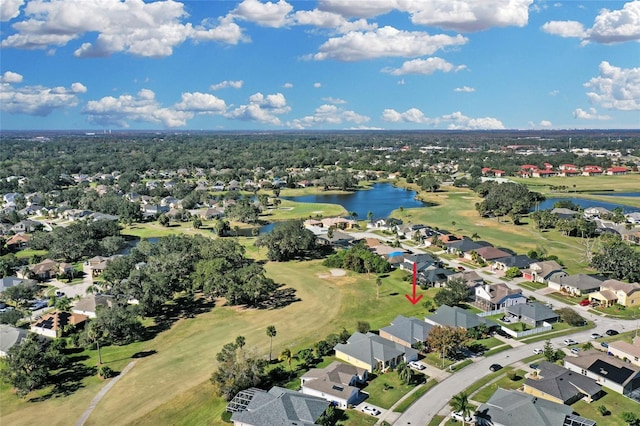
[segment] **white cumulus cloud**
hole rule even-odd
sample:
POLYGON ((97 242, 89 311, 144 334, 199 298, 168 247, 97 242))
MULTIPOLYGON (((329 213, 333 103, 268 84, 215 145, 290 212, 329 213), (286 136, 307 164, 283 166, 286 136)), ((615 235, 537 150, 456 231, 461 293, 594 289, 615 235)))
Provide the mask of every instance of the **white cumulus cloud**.
POLYGON ((548 120, 541 120, 539 124, 542 127, 547 128, 552 127, 552 122, 548 120))
POLYGON ((640 1, 635 0, 624 4, 622 9, 616 10, 602 9, 595 19, 592 27, 585 29, 582 23, 575 21, 549 21, 542 26, 542 30, 551 34, 558 35, 562 37, 570 37, 581 38, 583 45, 592 42, 606 44, 640 40, 640 1))
POLYGON ((451 36, 443 34, 432 35, 422 32, 399 30, 393 27, 387 26, 366 32, 355 31, 347 33, 339 37, 330 38, 320 46, 318 53, 311 55, 311 59, 320 60, 330 59, 348 62, 385 57, 413 57, 429 55, 445 47, 464 44, 469 40, 461 35, 451 36))
POLYGON ((586 36, 586 32, 582 23, 575 21, 549 21, 542 26, 542 30, 547 33, 554 35, 557 35, 561 37, 582 38, 586 36))
POLYGON ((387 68, 383 69, 383 72, 387 72, 393 75, 417 74, 430 75, 437 71, 445 72, 446 73, 452 71, 458 71, 466 68, 465 65, 456 66, 439 57, 431 57, 426 59, 416 59, 404 62, 400 68, 392 69, 387 68))
POLYGON ((458 92, 469 93, 475 92, 476 89, 472 87, 467 86, 464 86, 460 87, 454 88, 454 92, 458 92))
POLYGON ((24 0, 0 0, 0 21, 8 21, 20 15, 20 7, 24 4, 24 0))
POLYGON ((288 82, 287 82, 283 84, 283 88, 288 89, 292 88, 294 87, 292 83, 288 82))
POLYGON ((591 108, 587 111, 580 108, 577 108, 573 113, 574 118, 578 119, 593 120, 609 120, 613 117, 606 115, 600 115, 595 108, 591 108))
POLYGON ((142 89, 135 95, 124 94, 118 97, 107 96, 97 100, 89 101, 81 112, 88 116, 89 122, 101 125, 128 128, 130 121, 159 124, 169 128, 185 126, 188 119, 193 118, 194 114, 192 111, 179 111, 173 108, 163 108, 155 98, 155 93, 148 89, 142 89))
POLYGON ((369 121, 370 117, 356 113, 358 112, 348 110, 344 110, 334 105, 323 104, 315 110, 313 115, 303 117, 303 118, 293 120, 292 122, 288 123, 289 127, 300 129, 325 125, 329 125, 334 126, 342 124, 344 122, 359 124, 365 123, 369 121))
POLYGON ((622 68, 614 66, 603 60, 599 66, 600 74, 587 82, 583 85, 588 89, 587 96, 592 104, 599 105, 607 109, 623 110, 627 111, 634 110, 640 110, 640 67, 636 68, 622 68))
POLYGON ((287 104, 286 99, 282 93, 271 94, 266 96, 259 92, 249 97, 249 104, 242 105, 227 113, 225 117, 233 119, 238 119, 248 121, 256 121, 265 124, 278 125, 282 125, 279 115, 288 113, 291 109, 287 104))
POLYGON ((13 114, 23 114, 43 117, 51 114, 54 110, 67 108, 77 106, 79 101, 77 94, 86 92, 86 87, 82 84, 78 82, 74 83, 68 88, 60 86, 54 87, 47 87, 39 85, 16 87, 15 84, 21 83, 23 79, 22 75, 7 70, 2 76, 0 80, 0 111, 13 114))
POLYGON ((430 125, 436 127, 445 127, 451 130, 491 130, 504 129, 504 125, 499 119, 492 117, 484 117, 476 118, 468 117, 458 111, 451 114, 443 115, 439 117, 432 118, 425 116, 423 112, 416 108, 411 108, 402 113, 392 109, 384 109, 382 116, 383 120, 388 122, 403 123, 413 123, 430 125))
POLYGON ((238 89, 242 88, 243 84, 244 84, 243 80, 226 80, 219 83, 211 85, 210 88, 213 92, 214 91, 226 88, 231 88, 238 89))
POLYGON ((191 93, 187 92, 182 94, 181 101, 174 105, 174 109, 180 111, 189 111, 204 114, 221 114, 225 112, 227 107, 225 101, 213 95, 205 93, 197 92, 191 93))
POLYGON ((283 0, 276 2, 267 2, 263 3, 257 0, 244 0, 230 14, 241 19, 256 23, 262 26, 276 28, 284 26, 287 21, 287 15, 293 10, 293 6, 283 0))
POLYGON ((328 97, 324 97, 326 98, 322 98, 323 101, 328 103, 337 105, 341 104, 345 104, 348 103, 344 100, 339 98, 328 97))
POLYGON ((189 39, 199 41, 212 40, 234 44, 245 39, 240 28, 228 17, 220 18, 216 24, 206 20, 195 27, 190 23, 183 22, 188 16, 182 3, 170 0, 164 0, 148 3, 138 0, 123 1, 117 0, 31 0, 23 9, 24 19, 14 22, 11 26, 15 33, 3 39, 0 45, 4 48, 46 49, 65 45, 88 34, 97 34, 95 41, 82 43, 73 53, 79 57, 103 57, 118 52, 125 52, 135 55, 151 57, 159 57, 171 55, 174 48, 189 39))

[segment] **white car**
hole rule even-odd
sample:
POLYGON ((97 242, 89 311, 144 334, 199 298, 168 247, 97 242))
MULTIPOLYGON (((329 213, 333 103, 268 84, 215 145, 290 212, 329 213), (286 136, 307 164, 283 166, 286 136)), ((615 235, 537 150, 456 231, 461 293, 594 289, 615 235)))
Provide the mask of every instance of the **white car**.
POLYGON ((603 336, 597 333, 592 333, 590 336, 591 339, 598 339, 602 337, 603 336))
POLYGON ((451 418, 458 421, 470 422, 473 420, 471 416, 463 417, 462 413, 460 412, 452 412, 451 414, 451 418))
POLYGON ((372 416, 377 416, 382 412, 374 407, 373 407, 366 405, 365 406, 361 408, 361 411, 366 414, 368 414, 372 416))
POLYGON ((568 338, 569 339, 565 339, 564 342, 565 345, 573 345, 578 343, 578 342, 572 339, 568 338))
POLYGON ((539 355, 537 354, 542 354, 543 352, 543 350, 539 348, 535 348, 533 351, 534 354, 539 355))
POLYGON ((408 363, 408 365, 410 368, 422 371, 423 370, 426 368, 425 365, 415 361, 412 361, 408 363))

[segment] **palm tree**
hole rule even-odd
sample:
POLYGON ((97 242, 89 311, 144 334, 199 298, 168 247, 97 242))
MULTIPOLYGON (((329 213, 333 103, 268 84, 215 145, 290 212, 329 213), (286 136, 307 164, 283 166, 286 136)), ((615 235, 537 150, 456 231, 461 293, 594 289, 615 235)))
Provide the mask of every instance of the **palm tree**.
POLYGON ((98 365, 102 364, 100 341, 104 334, 104 332, 96 322, 91 322, 87 330, 87 337, 92 341, 96 343, 98 352, 98 365))
POLYGON ((400 381, 405 384, 409 384, 411 381, 413 375, 411 370, 407 364, 403 362, 399 364, 398 365, 396 369, 400 380, 400 381))
POLYGON ((373 216, 374 215, 372 211, 369 211, 367 214, 368 221, 371 222, 372 222, 373 216))
POLYGON ((246 343, 246 340, 244 336, 237 336, 235 340, 235 343, 237 346, 241 351, 244 357, 244 355, 243 347, 244 347, 246 343))
POLYGON ((377 295, 377 299, 379 299, 380 289, 380 288, 382 284, 382 278, 378 277, 377 276, 376 283, 377 295))
POLYGON ((459 394, 453 396, 450 402, 450 405, 454 411, 461 413, 462 417, 463 417, 462 422, 464 426, 465 423, 464 417, 465 418, 470 414, 471 408, 470 404, 468 400, 468 396, 464 391, 459 394))
POLYGON ((480 238, 479 234, 476 232, 474 232, 471 237, 473 241, 474 240, 479 240, 480 238))
POLYGON ((266 330, 266 333, 269 338, 270 336, 270 343, 269 362, 273 361, 272 360, 272 341, 273 337, 275 337, 277 333, 276 327, 273 325, 269 325, 266 330))
POLYGON ((287 363, 290 369, 290 372, 292 372, 292 365, 293 355, 290 349, 286 348, 281 351, 281 352, 278 358, 279 360, 284 362, 287 363))

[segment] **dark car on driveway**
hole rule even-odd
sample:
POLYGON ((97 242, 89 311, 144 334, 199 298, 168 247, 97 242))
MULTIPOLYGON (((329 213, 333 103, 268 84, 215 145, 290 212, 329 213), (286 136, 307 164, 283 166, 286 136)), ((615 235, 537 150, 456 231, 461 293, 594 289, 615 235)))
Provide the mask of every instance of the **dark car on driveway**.
POLYGON ((618 335, 619 333, 618 331, 610 329, 605 332, 606 335, 611 336, 618 335))

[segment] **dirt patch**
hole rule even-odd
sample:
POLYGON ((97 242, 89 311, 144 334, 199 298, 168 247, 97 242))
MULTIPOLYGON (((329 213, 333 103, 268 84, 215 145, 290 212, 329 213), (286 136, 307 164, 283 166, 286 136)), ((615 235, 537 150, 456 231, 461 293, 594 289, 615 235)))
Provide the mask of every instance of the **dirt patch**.
POLYGON ((317 276, 322 279, 326 279, 331 277, 331 274, 327 273, 318 273, 317 276))
POLYGON ((324 211, 313 211, 309 213, 313 214, 317 214, 316 215, 324 213, 324 211))
POLYGON ((343 269, 331 269, 330 271, 332 276, 337 277, 346 275, 346 271, 343 269))

